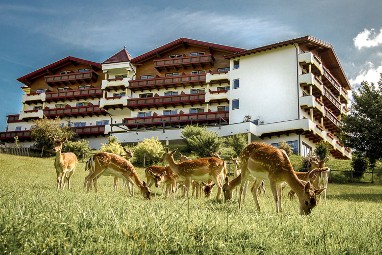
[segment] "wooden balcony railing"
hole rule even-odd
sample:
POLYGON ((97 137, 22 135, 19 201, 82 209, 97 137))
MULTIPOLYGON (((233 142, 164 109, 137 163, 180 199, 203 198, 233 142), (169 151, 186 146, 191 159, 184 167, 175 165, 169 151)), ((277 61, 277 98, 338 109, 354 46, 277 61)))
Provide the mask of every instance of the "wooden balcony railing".
POLYGON ((103 94, 102 89, 96 88, 91 88, 93 89, 75 90, 71 90, 59 92, 46 92, 46 100, 47 102, 51 101, 64 100, 76 99, 87 98, 101 98, 103 94))
POLYGON ((88 136, 99 135, 103 135, 105 131, 105 126, 103 125, 99 125, 101 126, 92 126, 76 127, 72 127, 73 131, 77 133, 80 136, 88 136))
POLYGON ((155 106, 156 107, 172 105, 186 105, 201 104, 205 102, 205 93, 200 93, 202 94, 188 94, 169 96, 162 96, 146 98, 137 98, 129 99, 127 104, 129 108, 134 109, 136 108, 151 107, 155 106))
POLYGON ((177 58, 168 58, 164 59, 154 60, 154 64, 155 68, 160 69, 170 67, 181 67, 201 65, 203 66, 206 65, 213 65, 214 61, 213 55, 209 54, 208 55, 194 56, 188 56, 177 58))
POLYGON ((323 68, 324 72, 324 77, 326 77, 326 78, 333 87, 340 93, 341 89, 341 86, 339 82, 337 81, 326 67, 323 68))
POLYGON ((0 132, 0 141, 14 141, 14 137, 16 137, 17 136, 19 141, 27 140, 31 140, 31 132, 28 130, 24 130, 26 131, 14 131, 0 132))
MULTIPOLYGON (((331 111, 326 108, 328 107, 325 107, 325 117, 330 120, 330 121, 336 128, 340 127, 341 123, 340 119, 339 121, 338 119, 331 111)), ((326 122, 325 119, 324 122, 326 122)))
POLYGON ((64 108, 44 109, 43 113, 44 113, 45 116, 49 118, 53 118, 59 116, 84 116, 101 115, 105 115, 107 114, 105 110, 98 107, 100 106, 97 105, 91 105, 91 106, 71 107, 64 108))
POLYGON ((326 98, 340 111, 341 109, 341 105, 340 101, 336 98, 330 90, 326 88, 324 88, 324 93, 323 93, 326 98))
POLYGON ((206 80, 206 75, 204 74, 198 74, 196 75, 185 75, 170 77, 159 77, 151 79, 137 80, 130 80, 129 83, 129 88, 133 91, 140 90, 144 90, 157 89, 171 87, 178 87, 188 85, 198 85, 205 84, 206 80))
POLYGON ((23 121, 19 119, 19 114, 15 114, 17 115, 8 115, 7 118, 7 123, 13 123, 19 122, 23 121))
POLYGON ((184 114, 166 115, 145 117, 129 118, 124 118, 123 123, 129 128, 135 128, 155 126, 170 125, 180 124, 199 123, 216 123, 218 122, 222 124, 229 124, 229 111, 223 111, 221 112, 209 112, 189 114, 184 114))
POLYGON ((51 75, 45 76, 45 82, 51 85, 56 83, 59 84, 66 84, 75 82, 78 83, 93 81, 96 81, 98 77, 98 73, 92 70, 85 72, 76 72, 65 74, 51 75))

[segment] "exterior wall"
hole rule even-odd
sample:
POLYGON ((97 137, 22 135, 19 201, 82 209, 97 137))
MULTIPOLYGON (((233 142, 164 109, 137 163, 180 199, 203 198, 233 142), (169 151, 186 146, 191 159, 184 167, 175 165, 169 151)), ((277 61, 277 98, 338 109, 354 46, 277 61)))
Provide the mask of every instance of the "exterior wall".
POLYGON ((231 82, 230 101, 234 99, 239 99, 240 108, 235 110, 230 110, 230 123, 237 123, 242 121, 246 115, 252 116, 252 120, 259 119, 267 123, 296 119, 299 117, 297 71, 296 50, 294 46, 288 46, 268 51, 241 57, 240 60, 240 67, 234 70, 231 65, 230 78, 231 82), (239 79, 240 87, 237 89, 233 89, 233 79, 239 79))

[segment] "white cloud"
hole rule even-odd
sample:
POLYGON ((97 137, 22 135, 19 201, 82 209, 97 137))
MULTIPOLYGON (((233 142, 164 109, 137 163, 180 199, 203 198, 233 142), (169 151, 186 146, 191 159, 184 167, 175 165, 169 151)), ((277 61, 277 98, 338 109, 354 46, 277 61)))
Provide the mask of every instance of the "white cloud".
POLYGON ((349 81, 353 88, 355 88, 359 86, 363 81, 368 81, 366 82, 377 84, 381 77, 380 75, 382 72, 382 61, 380 65, 376 67, 371 63, 367 63, 368 68, 364 69, 366 70, 361 70, 357 76, 353 79, 350 79, 349 81))
POLYGON ((379 32, 380 33, 375 32, 375 30, 373 29, 367 30, 369 29, 363 29, 365 30, 361 32, 353 39, 355 47, 359 49, 366 47, 365 48, 375 47, 381 44, 382 44, 382 27, 379 32))

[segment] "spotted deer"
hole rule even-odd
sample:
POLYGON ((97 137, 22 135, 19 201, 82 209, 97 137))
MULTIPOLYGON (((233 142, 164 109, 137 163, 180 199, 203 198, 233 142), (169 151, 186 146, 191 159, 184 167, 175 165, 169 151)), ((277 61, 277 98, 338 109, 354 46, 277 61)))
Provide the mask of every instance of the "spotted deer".
POLYGON ((67 140, 54 140, 53 143, 55 154, 56 152, 54 166, 55 166, 57 177, 57 190, 64 189, 65 185, 66 181, 68 185, 68 189, 70 189, 70 179, 73 174, 78 163, 78 160, 75 154, 71 152, 62 153, 62 147, 63 143, 67 140))

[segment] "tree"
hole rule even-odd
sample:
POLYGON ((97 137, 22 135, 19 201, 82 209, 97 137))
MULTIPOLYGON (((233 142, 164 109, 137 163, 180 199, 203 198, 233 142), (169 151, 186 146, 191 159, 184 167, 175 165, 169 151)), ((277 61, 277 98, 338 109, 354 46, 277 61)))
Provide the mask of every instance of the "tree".
POLYGON ((370 85, 367 81, 362 82, 360 87, 357 91, 353 93, 353 97, 352 104, 349 115, 343 117, 341 129, 341 141, 347 146, 356 150, 356 152, 369 159, 370 164, 374 166, 376 161, 382 159, 382 111, 382 77, 377 86, 372 83, 370 85))
POLYGON ((292 155, 293 151, 291 145, 290 145, 286 142, 284 141, 282 141, 278 143, 278 147, 279 149, 283 149, 286 153, 288 156, 292 155))
POLYGON ((72 152, 78 157, 83 159, 87 157, 90 153, 89 141, 88 141, 84 139, 80 139, 82 140, 74 141, 69 141, 63 144, 63 152, 72 152))
POLYGON ((186 126, 182 133, 182 137, 185 141, 189 150, 193 152, 200 157, 206 157, 210 156, 214 153, 218 153, 223 141, 220 137, 219 139, 217 132, 209 131, 204 127, 192 126, 186 126))
POLYGON ((35 142, 34 146, 42 151, 41 155, 43 156, 44 150, 48 150, 53 148, 53 141, 56 140, 62 141, 69 140, 75 136, 75 132, 68 126, 62 126, 60 118, 52 119, 42 118, 44 119, 39 119, 34 121, 35 125, 31 127, 31 137, 35 142))
POLYGON ((318 160, 319 166, 320 168, 324 167, 324 164, 329 160, 330 156, 329 157, 330 146, 328 143, 321 141, 316 147, 314 151, 314 154, 318 160))
POLYGON ((238 134, 230 136, 229 136, 224 139, 224 143, 226 146, 227 147, 232 148, 234 155, 232 155, 232 157, 236 157, 239 156, 242 151, 247 145, 247 135, 245 134, 238 134))
POLYGON ((361 155, 354 153, 356 154, 353 154, 351 165, 354 171, 354 172, 353 176, 356 178, 361 178, 366 170, 367 170, 369 163, 367 159, 367 158, 361 156, 361 155))
POLYGON ((145 163, 156 163, 160 161, 164 152, 165 152, 164 147, 161 142, 157 139, 156 138, 152 138, 150 139, 145 139, 141 142, 139 142, 137 146, 134 147, 134 158, 135 162, 141 165, 145 165, 145 163))

